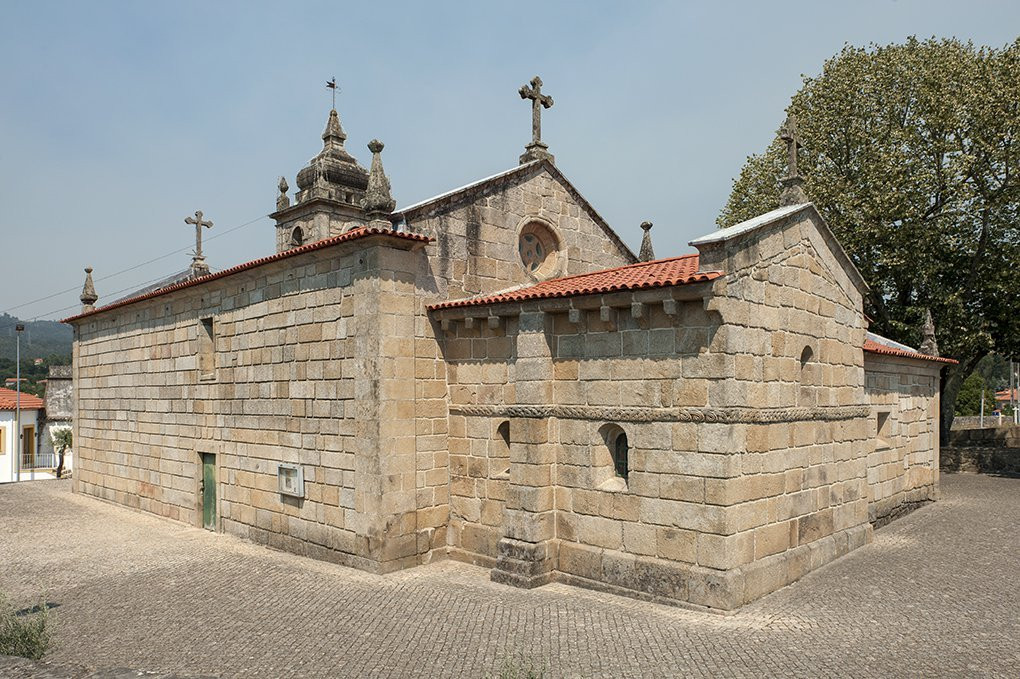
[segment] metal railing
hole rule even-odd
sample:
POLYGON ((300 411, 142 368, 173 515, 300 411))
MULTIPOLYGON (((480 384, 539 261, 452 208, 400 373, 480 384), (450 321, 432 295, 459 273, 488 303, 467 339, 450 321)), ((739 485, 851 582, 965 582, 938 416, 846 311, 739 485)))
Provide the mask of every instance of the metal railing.
POLYGON ((26 451, 22 453, 21 466, 21 470, 42 469, 52 469, 56 467, 57 463, 57 457, 54 452, 36 453, 26 451))

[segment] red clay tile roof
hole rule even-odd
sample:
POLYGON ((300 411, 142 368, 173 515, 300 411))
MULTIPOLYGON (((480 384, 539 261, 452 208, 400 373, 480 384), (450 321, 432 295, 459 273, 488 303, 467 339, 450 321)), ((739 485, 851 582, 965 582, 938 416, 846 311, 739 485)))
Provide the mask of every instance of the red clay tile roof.
POLYGON ((198 285, 270 263, 308 252, 323 249, 341 243, 372 235, 382 235, 424 243, 431 242, 431 238, 415 233, 370 227, 360 227, 339 235, 241 264, 228 269, 178 283, 101 307, 89 312, 79 314, 63 319, 62 323, 70 323, 95 314, 159 296, 181 289, 198 285))
POLYGON ((539 299, 556 298, 621 291, 674 286, 712 280, 722 275, 720 271, 699 272, 699 254, 691 254, 684 256, 639 263, 595 272, 548 280, 532 286, 486 296, 447 301, 430 306, 429 310, 474 306, 539 299))
MULTIPOLYGON (((4 388, 0 388, 0 410, 16 410, 17 391, 4 388)), ((22 392, 20 396, 20 406, 22 410, 35 410, 44 408, 44 402, 41 398, 22 392)))
POLYGON ((881 344, 870 339, 866 339, 863 348, 865 352, 877 354, 886 355, 950 364, 958 364, 958 361, 950 358, 931 356, 915 352, 901 350, 881 344))

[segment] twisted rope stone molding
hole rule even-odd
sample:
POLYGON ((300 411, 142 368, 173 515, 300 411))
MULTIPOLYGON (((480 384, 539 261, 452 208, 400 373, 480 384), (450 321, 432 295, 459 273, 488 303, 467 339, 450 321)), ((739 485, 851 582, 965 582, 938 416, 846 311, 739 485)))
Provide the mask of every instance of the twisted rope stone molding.
POLYGON ((837 421, 869 416, 871 410, 870 406, 831 406, 760 409, 743 407, 725 408, 702 408, 692 407, 670 408, 634 407, 611 407, 576 405, 511 405, 507 406, 466 404, 450 406, 451 414, 498 417, 583 419, 588 420, 637 422, 651 422, 655 421, 742 424, 761 424, 804 421, 837 421))

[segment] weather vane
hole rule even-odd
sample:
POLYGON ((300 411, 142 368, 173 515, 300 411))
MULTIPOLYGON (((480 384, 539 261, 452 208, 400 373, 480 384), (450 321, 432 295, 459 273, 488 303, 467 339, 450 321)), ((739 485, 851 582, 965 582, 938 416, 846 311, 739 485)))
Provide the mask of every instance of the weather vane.
POLYGON ((332 108, 335 109, 335 99, 338 88, 335 77, 335 75, 331 80, 326 82, 326 87, 332 90, 332 108))

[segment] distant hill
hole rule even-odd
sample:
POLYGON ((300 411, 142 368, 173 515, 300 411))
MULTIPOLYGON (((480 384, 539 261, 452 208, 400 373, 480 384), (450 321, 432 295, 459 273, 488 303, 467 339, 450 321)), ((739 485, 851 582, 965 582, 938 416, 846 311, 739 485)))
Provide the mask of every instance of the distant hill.
MULTIPOLYGON (((25 327, 21 339, 21 353, 22 359, 42 358, 57 355, 70 357, 72 350, 72 328, 55 321, 33 321, 24 323, 25 327)), ((12 316, 3 313, 0 317, 0 357, 14 361, 16 354, 16 336, 15 325, 20 321, 12 316)))

